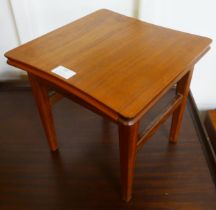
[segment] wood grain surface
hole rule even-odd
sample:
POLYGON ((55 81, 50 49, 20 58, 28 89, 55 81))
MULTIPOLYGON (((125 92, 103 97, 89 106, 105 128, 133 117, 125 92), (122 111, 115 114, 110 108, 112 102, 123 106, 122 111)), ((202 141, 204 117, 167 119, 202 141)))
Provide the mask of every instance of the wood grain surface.
POLYGON ((212 123, 215 130, 216 130, 216 110, 210 110, 208 111, 209 117, 212 123))
POLYGON ((216 110, 209 110, 207 113, 204 121, 205 127, 209 137, 209 141, 214 151, 214 154, 216 154, 216 110))
MULTIPOLYGON (((65 99, 56 104, 54 108, 54 115, 60 147, 59 152, 51 153, 47 146, 45 135, 30 91, 9 91, 0 91, 0 132, 0 210, 67 210, 71 209, 78 210, 84 209, 93 210, 146 210, 216 210, 216 190, 208 168, 199 137, 191 119, 190 113, 187 107, 183 120, 183 126, 178 144, 174 145, 168 143, 167 139, 169 135, 170 120, 163 124, 157 132, 138 154, 135 167, 134 194, 132 201, 127 204, 120 200, 120 183, 118 137, 118 126, 110 122, 70 101, 65 99)), ((172 95, 168 95, 146 117, 141 126, 143 130, 148 123, 166 104, 172 95)))
POLYGON ((66 83, 72 87, 85 94, 126 118, 133 118, 139 113, 154 99, 160 94, 162 90, 176 82, 176 78, 191 68, 204 53, 208 50, 211 40, 206 38, 172 30, 157 26, 118 14, 108 10, 99 10, 94 13, 30 42, 19 47, 5 54, 8 59, 10 64, 21 68, 55 83, 57 79, 62 85, 66 83), (69 68, 78 74, 67 80, 62 78, 51 72, 52 69, 60 65, 69 68))

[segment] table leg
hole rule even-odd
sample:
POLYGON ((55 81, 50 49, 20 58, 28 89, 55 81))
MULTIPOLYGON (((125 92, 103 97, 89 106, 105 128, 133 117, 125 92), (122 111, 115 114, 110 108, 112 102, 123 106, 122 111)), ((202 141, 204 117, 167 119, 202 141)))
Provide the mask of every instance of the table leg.
POLYGON ((57 150, 57 142, 53 119, 52 114, 51 106, 49 98, 48 91, 47 87, 43 84, 41 84, 40 80, 39 80, 33 75, 29 74, 29 80, 31 84, 32 88, 33 95, 34 95, 39 112, 45 131, 48 141, 50 148, 53 151, 57 150))
POLYGON ((190 84, 192 76, 193 70, 191 70, 177 83, 176 92, 183 95, 182 103, 180 105, 174 112, 172 118, 172 122, 171 126, 170 137, 169 138, 171 143, 175 143, 177 142, 177 138, 180 130, 181 125, 184 112, 185 106, 187 101, 187 97, 189 92, 190 84))
POLYGON ((130 201, 132 194, 132 190, 134 171, 136 153, 136 149, 138 133, 139 123, 130 126, 126 126, 121 124, 119 126, 119 140, 120 158, 121 176, 122 192, 122 196, 123 200, 128 201, 126 202, 130 201))

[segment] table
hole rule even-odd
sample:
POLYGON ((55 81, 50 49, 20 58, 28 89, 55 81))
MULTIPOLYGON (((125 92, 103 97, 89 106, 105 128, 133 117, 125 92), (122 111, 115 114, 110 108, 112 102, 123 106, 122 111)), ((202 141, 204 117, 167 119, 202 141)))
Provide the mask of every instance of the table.
POLYGON ((216 152, 216 110, 208 110, 208 111, 205 118, 204 123, 205 127, 209 137, 209 141, 210 141, 213 148, 214 152, 216 152))
POLYGON ((51 107, 55 100, 59 99, 59 94, 69 98, 87 108, 116 123, 119 129, 119 142, 121 175, 122 199, 129 202, 132 196, 132 189, 136 154, 164 121, 172 114, 172 123, 169 139, 171 143, 176 143, 183 115, 195 63, 210 49, 211 39, 165 28, 150 24, 103 9, 95 12, 76 21, 47 34, 10 51, 5 54, 8 59, 8 64, 27 71, 32 89, 51 150, 57 150, 57 143, 51 107), (139 122, 148 110, 176 83, 176 95, 158 117, 149 124, 144 133, 139 134, 139 122), (52 71, 57 68, 57 72, 52 71), (54 90, 56 94, 51 94, 54 90))

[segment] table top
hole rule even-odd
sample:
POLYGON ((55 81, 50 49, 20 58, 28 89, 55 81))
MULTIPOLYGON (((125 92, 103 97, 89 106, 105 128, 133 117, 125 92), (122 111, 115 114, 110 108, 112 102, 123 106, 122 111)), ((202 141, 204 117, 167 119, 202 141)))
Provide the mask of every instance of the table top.
POLYGON ((124 118, 133 118, 143 110, 150 103, 185 70, 189 70, 208 49, 211 42, 211 39, 161 27, 147 23, 106 10, 99 10, 74 22, 60 28, 10 51, 4 55, 10 60, 21 63, 25 66, 33 67, 39 71, 56 78, 76 88, 114 111, 124 118), (64 79, 51 71, 58 66, 63 66, 77 73, 69 79, 64 79))

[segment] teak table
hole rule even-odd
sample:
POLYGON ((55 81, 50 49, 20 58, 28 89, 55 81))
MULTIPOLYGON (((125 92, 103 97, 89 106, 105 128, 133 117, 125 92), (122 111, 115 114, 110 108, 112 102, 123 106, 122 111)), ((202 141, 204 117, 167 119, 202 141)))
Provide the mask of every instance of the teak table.
POLYGON ((136 153, 153 134, 162 122, 172 113, 172 122, 170 136, 170 142, 176 142, 180 127, 189 89, 194 65, 209 49, 210 39, 157 26, 118 14, 108 10, 99 10, 85 17, 36 39, 6 53, 9 64, 27 71, 40 114, 51 150, 54 151, 58 148, 51 109, 51 105, 62 95, 109 119, 118 124, 122 191, 122 198, 126 201, 131 200, 134 168, 136 153), (176 83, 176 95, 159 117, 149 124, 144 134, 138 135, 139 122, 146 112, 176 83))

